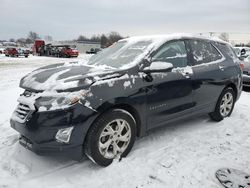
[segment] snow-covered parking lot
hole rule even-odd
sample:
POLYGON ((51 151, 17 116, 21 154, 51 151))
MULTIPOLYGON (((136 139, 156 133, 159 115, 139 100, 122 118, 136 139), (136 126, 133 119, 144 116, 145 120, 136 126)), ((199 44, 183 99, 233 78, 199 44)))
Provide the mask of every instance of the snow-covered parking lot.
POLYGON ((234 111, 230 118, 226 118, 224 121, 217 123, 211 121, 208 116, 202 116, 180 122, 176 122, 156 130, 150 132, 148 136, 137 140, 134 147, 129 155, 121 161, 116 161, 111 165, 105 168, 99 167, 95 165, 89 160, 85 160, 78 162, 67 159, 56 157, 39 156, 27 150, 18 144, 18 133, 10 128, 9 119, 17 103, 16 99, 22 91, 18 86, 20 78, 29 72, 41 66, 59 62, 74 61, 89 58, 83 55, 76 59, 68 59, 30 56, 29 58, 10 58, 0 55, 0 188, 11 187, 59 187, 88 187, 135 187, 158 187, 185 188, 189 187, 194 188, 216 188, 222 187, 215 177, 216 170, 223 167, 235 168, 250 173, 250 92, 243 92, 239 100, 236 104, 234 111))

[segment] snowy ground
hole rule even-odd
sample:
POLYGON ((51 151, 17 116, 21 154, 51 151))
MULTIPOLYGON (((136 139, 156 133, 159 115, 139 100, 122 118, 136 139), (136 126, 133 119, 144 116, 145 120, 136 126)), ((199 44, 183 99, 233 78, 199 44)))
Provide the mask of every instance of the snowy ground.
MULTIPOLYGON (((9 121, 12 112, 17 104, 16 99, 22 91, 18 86, 19 81, 22 76, 34 69, 47 64, 77 60, 75 59, 63 59, 43 57, 35 57, 31 56, 27 59, 23 58, 7 58, 0 54, 0 188, 11 187, 47 187, 80 187, 108 187, 112 188, 123 187, 158 187, 185 188, 189 187, 194 188, 217 188, 221 187, 214 175, 217 169, 224 167, 235 168, 250 173, 250 92, 244 92, 236 105, 232 116, 219 123, 215 123, 209 120, 208 116, 204 116, 195 118, 181 122, 177 122, 170 125, 151 132, 149 135, 136 141, 134 148, 128 156, 120 162, 116 161, 110 166, 106 168, 98 167, 88 160, 82 162, 78 162, 56 157, 45 157, 39 156, 25 149, 18 144, 18 133, 10 128, 9 121)), ((83 59, 87 56, 82 56, 76 59, 83 59)))

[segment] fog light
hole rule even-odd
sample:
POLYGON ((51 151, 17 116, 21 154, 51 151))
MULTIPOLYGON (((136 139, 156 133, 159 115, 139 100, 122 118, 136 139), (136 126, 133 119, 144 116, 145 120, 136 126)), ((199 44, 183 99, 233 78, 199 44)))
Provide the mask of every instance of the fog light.
POLYGON ((72 132, 74 128, 75 127, 69 127, 67 128, 59 129, 55 137, 58 142, 69 143, 70 137, 72 132))

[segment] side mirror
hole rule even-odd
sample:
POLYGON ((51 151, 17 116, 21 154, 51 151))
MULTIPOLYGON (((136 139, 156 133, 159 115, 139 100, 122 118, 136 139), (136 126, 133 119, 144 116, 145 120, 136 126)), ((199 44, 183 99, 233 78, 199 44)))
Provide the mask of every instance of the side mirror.
POLYGON ((168 72, 172 70, 173 69, 173 65, 172 63, 157 61, 154 62, 153 61, 149 67, 145 67, 143 70, 143 72, 148 73, 166 72, 168 72))
POLYGON ((244 49, 242 49, 240 53, 241 56, 244 56, 246 54, 246 50, 244 49))

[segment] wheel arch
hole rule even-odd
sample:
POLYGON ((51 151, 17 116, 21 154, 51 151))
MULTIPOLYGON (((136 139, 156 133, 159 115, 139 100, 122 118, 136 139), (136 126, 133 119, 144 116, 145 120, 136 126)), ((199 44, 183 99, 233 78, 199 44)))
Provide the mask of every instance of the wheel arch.
POLYGON ((229 85, 228 83, 224 89, 229 88, 227 87, 231 87, 233 90, 235 94, 235 98, 237 99, 238 95, 238 90, 235 84, 233 83, 229 83, 229 85))
POLYGON ((136 122, 136 136, 139 137, 140 137, 141 133, 141 124, 142 124, 140 115, 138 111, 132 106, 128 104, 122 103, 121 104, 117 104, 111 107, 110 109, 121 109, 125 110, 131 114, 134 118, 136 122))
POLYGON ((99 107, 97 111, 101 112, 98 115, 92 122, 88 129, 89 130, 94 122, 98 120, 98 118, 107 112, 113 109, 121 109, 126 111, 132 115, 136 122, 136 136, 139 137, 143 134, 142 128, 142 120, 140 115, 137 109, 132 106, 131 104, 125 103, 120 103, 111 105, 110 103, 108 104, 103 104, 103 105, 99 107))

